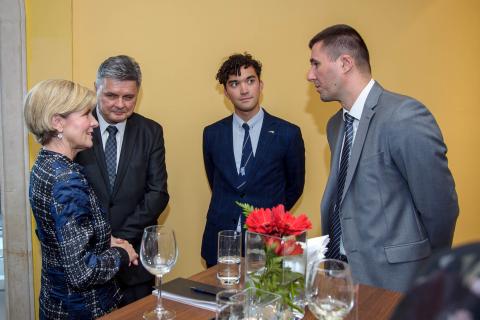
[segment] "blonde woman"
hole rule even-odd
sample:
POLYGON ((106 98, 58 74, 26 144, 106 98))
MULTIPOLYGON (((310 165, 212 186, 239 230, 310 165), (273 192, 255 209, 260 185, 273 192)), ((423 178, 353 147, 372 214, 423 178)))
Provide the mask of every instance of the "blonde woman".
POLYGON ((31 172, 29 196, 32 209, 37 225, 36 232, 41 244, 42 260, 42 269, 40 299, 40 319, 94 319, 112 311, 117 305, 121 297, 119 289, 112 277, 123 267, 127 267, 130 263, 138 264, 138 256, 128 242, 111 238, 111 233, 109 225, 94 193, 82 172, 82 167, 72 161, 78 152, 92 146, 92 131, 98 124, 91 112, 96 102, 94 93, 86 88, 67 80, 45 80, 34 86, 28 94, 25 101, 25 120, 29 129, 42 146, 31 172))

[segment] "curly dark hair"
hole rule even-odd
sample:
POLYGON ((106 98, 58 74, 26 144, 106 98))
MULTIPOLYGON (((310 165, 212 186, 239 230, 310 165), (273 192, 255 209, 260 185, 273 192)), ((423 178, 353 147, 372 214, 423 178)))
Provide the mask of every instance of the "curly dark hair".
POLYGON ((257 75, 260 80, 262 66, 261 62, 252 58, 252 56, 246 52, 243 54, 234 54, 229 57, 221 66, 217 73, 216 78, 219 82, 221 84, 225 87, 227 82, 230 75, 241 75, 241 68, 247 68, 251 66, 254 68, 257 75))

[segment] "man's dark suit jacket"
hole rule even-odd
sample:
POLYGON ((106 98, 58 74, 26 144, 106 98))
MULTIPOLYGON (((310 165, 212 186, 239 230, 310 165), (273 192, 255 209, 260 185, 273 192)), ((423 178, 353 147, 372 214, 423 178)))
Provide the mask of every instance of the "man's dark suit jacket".
POLYGON ((240 207, 236 206, 235 201, 248 203, 256 207, 271 207, 283 203, 288 210, 292 208, 303 192, 305 172, 305 150, 300 128, 286 121, 270 115, 265 111, 260 135, 253 163, 247 174, 247 183, 240 189, 235 188, 239 185, 233 149, 232 115, 204 128, 203 140, 203 153, 206 172, 212 195, 202 242, 202 256, 208 265, 213 265, 217 263, 217 237, 219 230, 236 229, 239 218, 242 212, 240 207))
MULTIPOLYGON (((94 128, 93 147, 79 153, 75 160, 85 168, 85 173, 106 212, 111 225, 113 236, 129 241, 139 254, 143 229, 148 226, 157 224, 157 219, 168 203, 169 197, 167 190, 167 175, 165 163, 165 151, 162 127, 157 123, 138 114, 134 113, 128 119, 126 124, 114 188, 112 194, 109 193, 109 182, 100 130, 99 128, 94 128)), ((132 266, 120 272, 118 279, 126 285, 135 285, 151 280, 153 276, 140 265, 132 266)), ((95 110, 93 115, 97 118, 95 110)))

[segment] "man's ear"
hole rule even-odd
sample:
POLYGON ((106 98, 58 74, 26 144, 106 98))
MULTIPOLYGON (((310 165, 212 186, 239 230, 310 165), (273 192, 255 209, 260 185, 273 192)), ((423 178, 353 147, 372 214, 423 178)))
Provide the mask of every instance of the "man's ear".
POLYGON ((353 58, 350 55, 344 54, 339 57, 341 65, 342 70, 344 73, 348 73, 353 67, 354 66, 354 62, 353 58))
POLYGON ((229 95, 227 91, 225 85, 224 88, 224 95, 230 100, 231 100, 229 95))
POLYGON ((263 90, 264 84, 262 80, 258 80, 260 81, 260 92, 263 90))

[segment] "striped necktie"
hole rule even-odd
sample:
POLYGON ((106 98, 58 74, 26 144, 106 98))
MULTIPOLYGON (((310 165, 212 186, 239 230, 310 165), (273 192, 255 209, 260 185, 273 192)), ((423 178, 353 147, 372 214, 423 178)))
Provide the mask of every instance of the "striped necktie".
POLYGON ((111 125, 106 128, 109 134, 105 146, 105 156, 110 187, 110 193, 112 193, 116 176, 117 162, 117 148, 116 135, 118 130, 115 126, 111 125))
POLYGON ((242 146, 242 154, 239 173, 239 184, 237 188, 238 189, 242 188, 246 184, 247 180, 247 175, 249 166, 252 162, 253 158, 254 158, 252 145, 249 133, 249 125, 244 122, 242 126, 245 132, 244 134, 244 138, 242 146))

